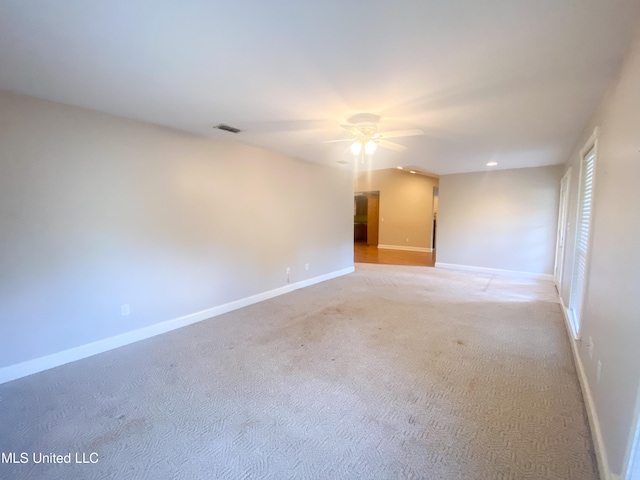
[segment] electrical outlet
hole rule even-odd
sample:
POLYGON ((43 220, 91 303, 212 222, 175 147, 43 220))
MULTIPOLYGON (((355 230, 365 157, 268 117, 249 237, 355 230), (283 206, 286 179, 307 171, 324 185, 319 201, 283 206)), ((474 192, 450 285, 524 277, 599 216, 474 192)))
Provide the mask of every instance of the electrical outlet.
POLYGON ((596 371, 597 382, 599 383, 601 375, 602 366, 602 362, 599 360, 597 364, 597 373, 596 371))
POLYGON ((125 305, 121 305, 121 315, 124 316, 130 315, 130 305, 128 304, 123 304, 125 305))
POLYGON ((305 263, 304 269, 306 270, 304 271, 308 271, 309 269, 309 263, 305 263))
POLYGON ((587 343, 587 348, 589 357, 591 360, 593 356, 594 346, 593 341, 591 337, 589 337, 587 343))

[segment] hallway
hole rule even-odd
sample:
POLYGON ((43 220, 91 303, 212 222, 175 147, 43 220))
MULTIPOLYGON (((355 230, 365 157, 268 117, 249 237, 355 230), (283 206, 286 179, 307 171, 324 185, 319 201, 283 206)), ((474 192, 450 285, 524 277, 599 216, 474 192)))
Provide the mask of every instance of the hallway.
POLYGON ((436 252, 424 252, 384 249, 380 249, 376 246, 370 246, 363 242, 354 242, 354 263, 370 263, 379 264, 400 265, 423 266, 434 267, 436 252))

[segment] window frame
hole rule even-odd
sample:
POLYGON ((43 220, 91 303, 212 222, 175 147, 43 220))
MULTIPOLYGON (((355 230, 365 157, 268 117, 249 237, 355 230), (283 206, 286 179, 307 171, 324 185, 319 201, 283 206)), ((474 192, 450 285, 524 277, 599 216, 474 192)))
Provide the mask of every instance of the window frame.
POLYGON ((591 251, 596 202, 595 197, 598 158, 599 154, 599 130, 597 126, 580 152, 578 188, 573 255, 571 278, 571 286, 567 311, 574 339, 578 341, 581 337, 581 331, 588 291, 591 259, 591 251), (581 228, 581 219, 585 194, 585 187, 586 163, 593 150, 593 166, 592 171, 590 208, 585 242, 586 246, 584 254, 584 274, 582 280, 582 285, 577 285, 578 278, 579 244, 581 228), (580 288, 580 293, 576 290, 580 288))

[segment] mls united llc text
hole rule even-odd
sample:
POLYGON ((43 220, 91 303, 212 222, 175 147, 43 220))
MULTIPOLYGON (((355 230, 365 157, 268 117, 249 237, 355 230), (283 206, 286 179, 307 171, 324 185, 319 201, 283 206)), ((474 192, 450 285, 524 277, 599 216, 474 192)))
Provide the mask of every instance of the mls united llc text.
POLYGON ((62 454, 34 452, 30 454, 27 452, 0 452, 0 463, 5 464, 26 464, 30 463, 39 464, 94 464, 99 462, 99 454, 95 452, 88 453, 80 452, 62 454))

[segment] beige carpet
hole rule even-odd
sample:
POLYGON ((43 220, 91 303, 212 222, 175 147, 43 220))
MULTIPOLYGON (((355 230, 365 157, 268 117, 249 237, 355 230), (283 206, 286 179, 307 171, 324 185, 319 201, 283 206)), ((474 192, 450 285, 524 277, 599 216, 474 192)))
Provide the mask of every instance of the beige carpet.
POLYGON ((97 464, 0 464, 1 479, 498 479, 597 479, 594 455, 579 386, 554 288, 551 283, 425 268, 358 264, 356 273, 298 291, 170 333, 0 386, 0 452, 99 453, 97 464))

